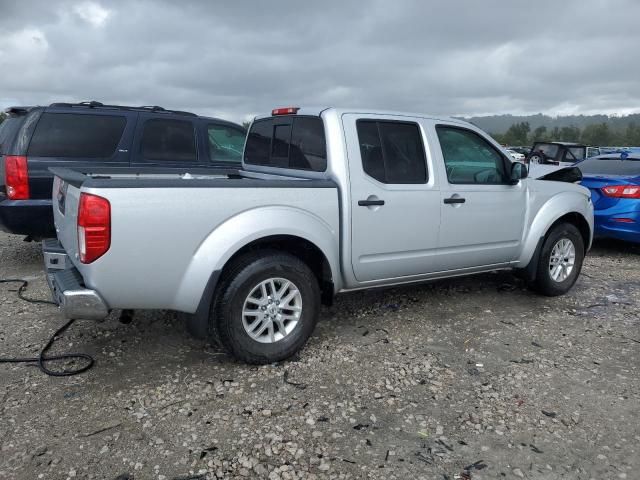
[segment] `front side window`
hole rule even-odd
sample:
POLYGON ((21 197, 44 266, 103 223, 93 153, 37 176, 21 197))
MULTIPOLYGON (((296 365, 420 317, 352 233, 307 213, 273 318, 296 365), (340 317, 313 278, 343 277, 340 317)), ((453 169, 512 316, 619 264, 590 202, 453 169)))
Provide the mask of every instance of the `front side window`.
POLYGON ((427 182, 426 156, 419 127, 414 123, 392 121, 358 120, 356 125, 358 136, 363 169, 366 174, 382 183, 391 184, 422 184, 427 182))
POLYGON ((109 158, 114 154, 122 136, 126 123, 125 116, 107 115, 77 114, 43 113, 37 124, 30 143, 27 154, 34 157, 109 158))
POLYGON ((440 125, 436 128, 445 163, 448 180, 450 184, 503 184, 507 183, 505 159, 490 143, 474 132, 461 128, 440 125))
POLYGON ((152 160, 174 162, 195 162, 197 158, 194 126, 190 121, 167 119, 153 119, 145 122, 142 136, 141 149, 143 157, 148 160, 152 160))
POLYGON ((209 155, 212 162, 219 162, 240 163, 242 159, 242 155, 246 136, 244 131, 227 125, 218 125, 212 124, 208 126, 209 155))
POLYGON ((327 165, 326 141, 322 119, 318 117, 302 116, 284 116, 258 120, 253 123, 247 137, 244 160, 246 164, 320 172, 326 171, 327 165))

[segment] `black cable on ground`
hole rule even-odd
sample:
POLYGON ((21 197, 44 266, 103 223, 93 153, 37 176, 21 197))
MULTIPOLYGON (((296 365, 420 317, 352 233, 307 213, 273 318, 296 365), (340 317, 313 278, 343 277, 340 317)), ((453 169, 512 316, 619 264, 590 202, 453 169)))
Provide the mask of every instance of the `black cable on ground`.
MULTIPOLYGON (((41 371, 47 375, 56 377, 73 376, 84 372, 90 369, 94 363, 94 359, 90 355, 82 353, 68 353, 50 356, 45 356, 45 354, 51 347, 58 336, 68 329, 76 320, 72 318, 55 332, 41 351, 38 357, 14 358, 0 358, 0 363, 36 363, 41 371), (45 364, 52 361, 69 360, 72 359, 80 359, 87 362, 84 366, 67 370, 63 370, 57 371, 47 368, 45 364)), ((0 279, 0 283, 20 283, 18 290, 18 297, 23 300, 29 303, 40 304, 47 304, 56 305, 56 303, 51 301, 27 298, 23 294, 28 286, 28 281, 23 279, 0 279)))

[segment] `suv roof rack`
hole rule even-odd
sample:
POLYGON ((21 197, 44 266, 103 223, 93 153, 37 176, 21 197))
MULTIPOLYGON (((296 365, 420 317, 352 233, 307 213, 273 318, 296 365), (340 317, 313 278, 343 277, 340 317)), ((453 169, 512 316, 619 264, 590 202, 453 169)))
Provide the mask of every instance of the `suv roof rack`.
POLYGON ((76 103, 59 102, 50 104, 49 107, 68 108, 86 108, 103 109, 116 110, 139 111, 148 111, 162 113, 173 114, 197 117, 196 114, 190 112, 175 110, 168 110, 159 106, 135 106, 113 105, 106 105, 100 102, 94 101, 86 101, 82 102, 76 103))
POLYGON ((33 107, 27 106, 12 106, 5 109, 4 111, 7 115, 8 114, 20 115, 28 113, 33 107))

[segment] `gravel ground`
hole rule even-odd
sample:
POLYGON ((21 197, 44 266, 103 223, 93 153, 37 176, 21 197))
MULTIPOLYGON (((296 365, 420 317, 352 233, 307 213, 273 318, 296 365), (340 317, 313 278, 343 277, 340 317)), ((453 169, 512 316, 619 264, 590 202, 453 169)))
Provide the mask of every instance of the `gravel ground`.
MULTIPOLYGON (((544 299, 525 289, 521 282, 508 273, 489 274, 423 286, 344 295, 322 313, 316 333, 297 359, 260 368, 240 364, 208 345, 189 337, 181 321, 170 312, 138 312, 130 325, 121 324, 115 314, 103 323, 77 322, 56 344, 53 352, 84 351, 96 357, 96 366, 83 376, 50 378, 31 365, 0 365, 0 479, 132 478, 143 479, 207 478, 334 479, 446 479, 465 478, 592 479, 640 479, 640 313, 640 248, 618 243, 598 243, 586 259, 583 275, 568 296, 544 299)), ((35 356, 54 330, 65 322, 53 306, 29 304, 17 299, 14 286, 0 285, 0 356, 35 356)), ((32 280, 28 295, 48 299, 38 244, 23 243, 19 237, 0 234, 0 278, 19 277, 32 280)))

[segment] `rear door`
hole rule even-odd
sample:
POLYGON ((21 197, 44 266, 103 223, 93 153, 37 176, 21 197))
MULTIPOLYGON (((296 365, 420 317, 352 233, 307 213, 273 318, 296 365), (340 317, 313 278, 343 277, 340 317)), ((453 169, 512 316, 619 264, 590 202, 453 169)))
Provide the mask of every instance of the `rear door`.
POLYGON ((424 275, 438 270, 437 247, 440 222, 440 194, 436 183, 431 161, 426 152, 427 141, 423 127, 418 120, 374 115, 344 114, 343 125, 346 134, 351 196, 351 211, 352 265, 355 277, 360 282, 424 275))
POLYGON ((442 177, 441 197, 442 211, 439 244, 441 257, 448 270, 453 270, 504 264, 515 260, 520 250, 526 213, 526 189, 523 180, 514 186, 509 183, 509 175, 511 162, 490 142, 477 132, 457 125, 438 124, 436 130, 440 146, 440 161, 447 167, 442 177))
POLYGON ((64 167, 87 171, 92 168, 105 166, 122 167, 129 166, 129 147, 134 127, 136 113, 113 110, 87 109, 80 111, 73 111, 58 109, 48 109, 43 112, 34 128, 27 151, 31 198, 50 199, 52 190, 52 176, 48 169, 52 167, 64 167))

